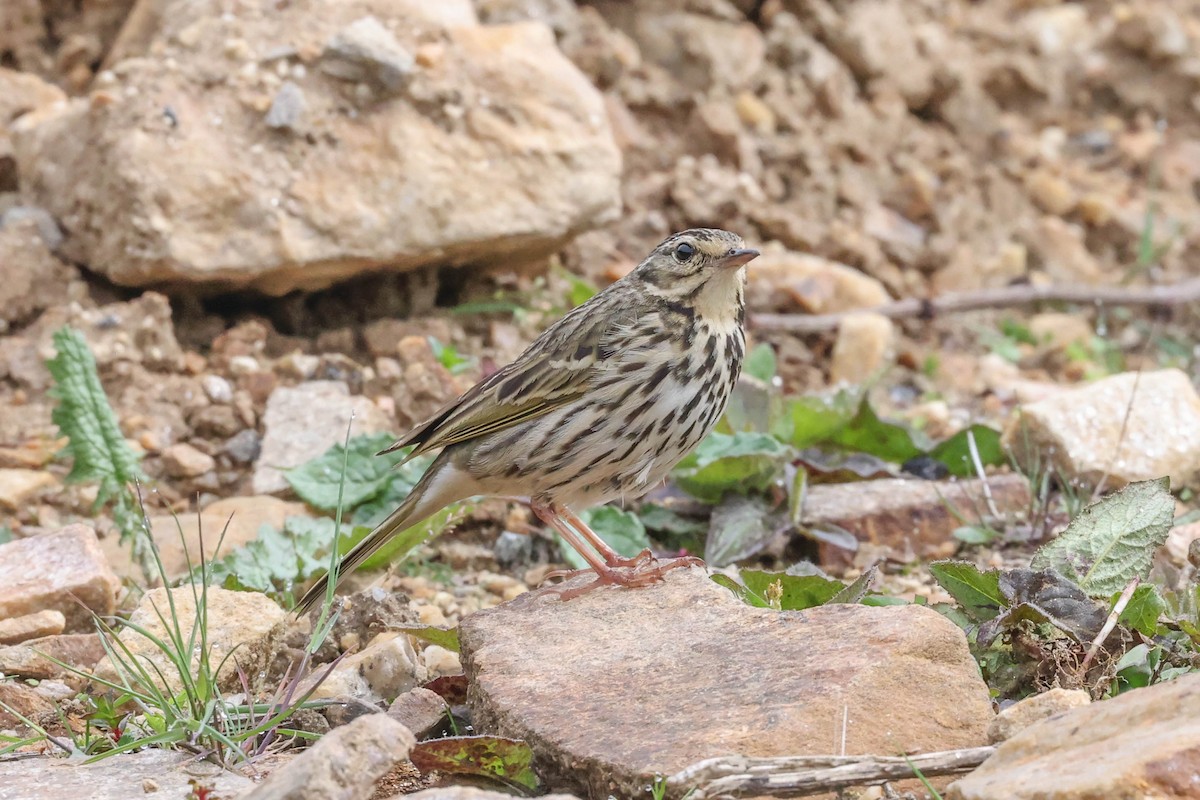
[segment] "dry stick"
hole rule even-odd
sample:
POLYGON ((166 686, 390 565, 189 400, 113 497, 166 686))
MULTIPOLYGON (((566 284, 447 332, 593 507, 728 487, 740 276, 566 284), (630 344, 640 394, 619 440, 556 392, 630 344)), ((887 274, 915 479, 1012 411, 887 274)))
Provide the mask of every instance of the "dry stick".
POLYGON ((928 777, 969 772, 982 763, 995 751, 993 746, 920 754, 909 757, 839 756, 807 756, 768 758, 752 758, 737 756, 714 758, 699 762, 672 776, 667 783, 682 791, 692 790, 690 800, 755 796, 801 797, 867 784, 874 784, 915 777, 915 770, 928 777))
POLYGON ((951 293, 928 299, 906 299, 874 307, 821 315, 783 314, 756 314, 751 317, 751 326, 756 329, 808 333, 835 330, 848 315, 869 311, 893 319, 916 317, 932 317, 948 313, 1024 306, 1044 302, 1060 302, 1081 304, 1171 306, 1200 302, 1200 277, 1178 283, 1143 287, 1042 286, 1020 285, 971 292, 951 293))
POLYGON ((1121 615, 1141 582, 1141 578, 1135 576, 1127 585, 1115 603, 1103 627, 1093 641, 1079 668, 1079 674, 1084 675, 1093 659, 1099 651, 1103 643, 1116 625, 1121 615))

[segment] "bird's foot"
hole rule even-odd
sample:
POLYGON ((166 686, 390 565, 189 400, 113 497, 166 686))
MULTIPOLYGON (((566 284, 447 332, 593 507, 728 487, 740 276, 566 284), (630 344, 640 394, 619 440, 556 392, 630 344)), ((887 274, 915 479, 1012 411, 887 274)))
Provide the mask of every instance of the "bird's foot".
POLYGON ((604 586, 614 585, 632 588, 647 586, 662 580, 665 573, 673 569, 696 566, 703 566, 703 561, 696 557, 690 556, 661 560, 656 559, 648 550, 631 559, 620 559, 629 566, 611 566, 601 570, 561 570, 547 574, 546 579, 562 578, 566 580, 588 573, 595 573, 595 579, 591 582, 578 587, 560 588, 561 584, 546 590, 557 594, 561 600, 569 600, 604 586))

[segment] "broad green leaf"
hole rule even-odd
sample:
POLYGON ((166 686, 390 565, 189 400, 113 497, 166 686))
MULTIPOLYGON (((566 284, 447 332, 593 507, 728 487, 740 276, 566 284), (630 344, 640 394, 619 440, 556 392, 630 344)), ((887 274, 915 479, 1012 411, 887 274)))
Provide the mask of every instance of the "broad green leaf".
POLYGON ((1174 513, 1174 500, 1168 490, 1168 480, 1163 479, 1133 483, 1083 510, 1057 538, 1039 548, 1031 562, 1032 569, 1053 568, 1072 579, 1092 597, 1107 597, 1122 590, 1134 577, 1147 578, 1155 551, 1165 542, 1172 525, 1174 513))
POLYGON ((540 782, 532 767, 532 753, 528 745, 521 741, 494 736, 456 736, 420 742, 412 748, 409 758, 422 773, 437 772, 450 775, 477 775, 495 780, 524 794, 534 794, 540 787, 540 782))
MULTIPOLYGON (((438 511, 429 518, 392 536, 382 547, 362 562, 362 569, 381 569, 395 562, 402 561, 419 547, 436 537, 452 524, 462 510, 462 504, 454 504, 438 511)), ((343 555, 354 545, 372 531, 372 527, 355 525, 351 535, 340 548, 343 555)))
POLYGON ((453 652, 460 652, 460 642, 457 628, 443 628, 427 625, 408 627, 400 627, 398 630, 444 648, 453 652))
POLYGON ((965 613, 976 621, 991 619, 1008 603, 1001 591, 999 585, 1000 573, 994 569, 982 573, 974 564, 966 561, 936 561, 928 566, 931 573, 940 586, 957 601, 965 613))
MULTIPOLYGON (((1166 602, 1155 585, 1145 584, 1137 587, 1119 618, 1120 623, 1149 637, 1157 633, 1160 618, 1167 610, 1166 602)), ((1111 599, 1111 604, 1115 603, 1121 593, 1115 593, 1111 599)))
MULTIPOLYGON (((282 531, 265 524, 260 528, 257 537, 207 566, 209 582, 229 589, 262 592, 290 606, 295 586, 323 574, 328 566, 329 550, 333 543, 334 521, 327 518, 316 519, 295 516, 286 518, 282 531)), ((198 566, 192 573, 192 580, 200 580, 201 573, 198 566)))
POLYGON ((959 477, 967 477, 976 475, 976 470, 970 456, 968 437, 973 435, 981 462, 985 466, 994 466, 1004 464, 1006 460, 1006 455, 1002 446, 1000 432, 987 426, 977 424, 963 430, 943 441, 931 449, 928 455, 946 466, 952 475, 959 477))
POLYGON ((764 490, 774 482, 793 453, 789 447, 770 435, 761 433, 739 432, 731 435, 714 432, 707 437, 694 452, 685 458, 674 470, 675 481, 682 488, 699 499, 715 503, 727 492, 734 491, 745 494, 764 490))
POLYGON ((638 516, 646 529, 679 537, 703 535, 707 533, 709 527, 703 520, 688 516, 684 516, 667 507, 652 503, 648 503, 641 506, 638 511, 638 516))
POLYGON ((749 557, 762 550, 779 529, 778 521, 766 499, 760 496, 729 495, 713 508, 710 520, 709 532, 705 543, 704 560, 713 567, 723 567, 749 557))
MULTIPOLYGON (((622 556, 635 557, 650 546, 645 527, 642 522, 636 515, 613 506, 600 506, 582 511, 579 516, 600 538, 622 556)), ((575 569, 584 569, 589 566, 584 559, 560 537, 557 537, 563 559, 575 569)))
POLYGON ((854 418, 829 438, 829 443, 857 452, 866 453, 894 463, 901 463, 924 453, 924 448, 916 442, 917 434, 901 425, 881 420, 864 397, 854 418))
POLYGON ((800 450, 829 440, 856 415, 862 395, 859 389, 844 389, 832 394, 812 395, 793 398, 786 401, 784 412, 778 424, 773 427, 773 434, 800 450))
POLYGON ((878 572, 877 566, 871 566, 850 584, 837 592, 828 602, 832 604, 836 603, 845 604, 856 604, 861 602, 866 595, 878 572))
POLYGON ((743 363, 743 369, 745 373, 769 385, 777 374, 777 367, 774 349, 768 343, 760 343, 750 350, 743 363))
POLYGON ((749 605, 761 608, 777 608, 784 611, 800 610, 823 605, 847 588, 843 582, 815 575, 798 576, 759 570, 740 570, 739 575, 740 583, 724 575, 714 575, 712 580, 731 590, 749 605), (778 583, 781 591, 777 606, 771 602, 771 586, 778 583))
POLYGON ((358 435, 350 439, 348 447, 337 443, 321 456, 297 467, 284 471, 285 478, 299 497, 313 507, 324 510, 336 510, 343 467, 346 471, 342 500, 346 508, 353 508, 376 497, 386 489, 393 479, 392 467, 403 458, 404 451, 380 456, 374 455, 392 443, 392 437, 385 433, 358 435))

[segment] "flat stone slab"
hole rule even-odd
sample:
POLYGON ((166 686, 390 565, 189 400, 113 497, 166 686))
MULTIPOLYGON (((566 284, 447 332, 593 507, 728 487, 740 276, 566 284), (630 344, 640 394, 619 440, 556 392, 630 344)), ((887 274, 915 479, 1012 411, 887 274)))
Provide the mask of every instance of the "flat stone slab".
POLYGON ((136 797, 159 798, 188 798, 192 788, 189 782, 193 780, 212 789, 216 795, 226 800, 231 800, 248 792, 254 785, 250 779, 205 763, 197 763, 192 755, 168 750, 150 749, 140 752, 119 755, 88 765, 58 757, 45 757, 0 763, 0 800, 60 800, 64 798, 87 798, 91 800, 125 800, 136 797))
POLYGON ((1062 712, 1027 727, 1000 745, 994 754, 975 771, 951 785, 947 800, 1077 800, 1083 798, 1197 798, 1200 785, 1200 674, 1191 674, 1160 684, 1123 693, 1115 698, 1062 712))
POLYGON ((495 608, 468 616, 460 625, 463 664, 470 683, 469 698, 478 731, 522 738, 534 748, 536 768, 552 789, 576 789, 594 796, 638 797, 656 774, 671 775, 704 758, 737 754, 755 756, 846 754, 896 755, 984 745, 993 710, 962 631, 931 609, 915 606, 832 605, 797 613, 749 608, 697 568, 671 571, 663 583, 635 590, 607 587, 564 602, 548 591, 530 593, 495 608))

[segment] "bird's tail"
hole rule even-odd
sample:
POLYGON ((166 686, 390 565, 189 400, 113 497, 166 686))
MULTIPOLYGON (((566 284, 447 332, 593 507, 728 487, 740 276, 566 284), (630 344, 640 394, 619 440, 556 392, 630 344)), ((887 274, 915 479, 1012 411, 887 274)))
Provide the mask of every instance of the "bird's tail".
MULTIPOLYGON (((398 534, 418 524, 448 505, 473 494, 464 485, 466 476, 447 459, 438 457, 400 506, 342 558, 336 571, 335 590, 342 580, 398 534)), ((294 611, 297 616, 303 616, 325 598, 331 575, 327 574, 317 580, 296 605, 294 611)))

